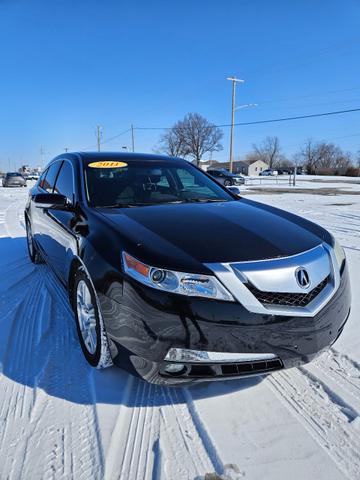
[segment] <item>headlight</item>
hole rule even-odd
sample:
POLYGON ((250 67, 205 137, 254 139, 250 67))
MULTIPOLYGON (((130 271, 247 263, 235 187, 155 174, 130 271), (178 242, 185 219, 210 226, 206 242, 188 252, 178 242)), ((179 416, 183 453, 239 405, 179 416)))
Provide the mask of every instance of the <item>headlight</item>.
POLYGON ((140 282, 146 285, 159 290, 190 296, 203 297, 228 301, 235 301, 232 296, 215 277, 201 274, 193 274, 174 271, 152 267, 141 262, 124 251, 122 255, 124 271, 130 276, 140 282))
POLYGON ((334 237, 334 251, 338 266, 340 270, 341 270, 343 263, 345 260, 345 254, 344 250, 336 239, 334 237))

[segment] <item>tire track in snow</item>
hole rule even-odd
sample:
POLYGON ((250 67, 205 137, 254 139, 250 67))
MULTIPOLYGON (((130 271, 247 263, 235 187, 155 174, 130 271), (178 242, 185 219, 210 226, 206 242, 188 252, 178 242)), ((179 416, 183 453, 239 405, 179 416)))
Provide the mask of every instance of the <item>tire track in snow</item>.
MULTIPOLYGON (((7 289, 11 286, 12 296, 0 291, 0 315, 4 313, 1 321, 11 325, 11 332, 3 360, 4 375, 0 376, 0 396, 1 400, 0 421, 2 426, 0 434, 0 478, 34 478, 127 479, 151 478, 184 479, 204 478, 205 474, 216 471, 222 473, 224 468, 198 416, 189 394, 183 389, 177 390, 149 384, 129 376, 125 388, 123 403, 120 407, 105 463, 103 457, 91 371, 83 359, 76 336, 74 321, 66 293, 47 266, 33 266, 27 259, 26 242, 23 249, 3 266, 8 270, 7 289)), ((24 237, 23 201, 19 198, 2 213, 7 237, 24 237)))
POLYGON ((24 212, 24 206, 25 200, 27 196, 26 192, 21 192, 21 196, 15 197, 15 201, 10 204, 5 211, 5 220, 4 225, 6 231, 10 237, 16 237, 23 236, 25 231, 24 212))
POLYGON ((224 466, 217 456, 215 448, 212 444, 210 438, 199 420, 189 393, 184 389, 170 388, 149 384, 134 378, 130 378, 125 388, 125 396, 116 421, 106 459, 105 478, 115 480, 155 479, 159 478, 172 479, 185 479, 204 478, 205 474, 216 471, 220 474, 224 472, 224 466), (131 400, 132 408, 126 405, 131 400))
POLYGON ((288 371, 274 373, 265 380, 280 399, 307 429, 320 446, 325 450, 343 473, 346 478, 357 480, 360 476, 360 432, 357 428, 357 423, 351 423, 355 420, 353 410, 346 405, 321 382, 310 374, 296 368, 288 371))
POLYGON ((335 349, 330 349, 324 353, 311 363, 303 368, 303 370, 315 376, 329 386, 336 392, 340 392, 341 396, 356 410, 358 415, 360 415, 360 365, 355 362, 345 355, 338 353, 335 349))
MULTIPOLYGON (((49 475, 64 465, 64 474, 86 479, 91 478, 102 478, 103 461, 101 447, 97 432, 97 419, 91 385, 91 376, 90 369, 83 359, 78 344, 74 329, 74 321, 65 290, 60 288, 58 282, 50 271, 46 276, 47 298, 53 299, 50 308, 50 315, 56 324, 55 329, 57 334, 47 363, 41 374, 39 381, 40 386, 44 383, 49 391, 59 397, 71 397, 76 383, 76 403, 66 402, 65 407, 70 409, 62 421, 57 402, 48 402, 48 410, 45 418, 56 418, 59 427, 53 431, 54 440, 47 471, 49 475), (70 450, 56 448, 67 440, 70 450), (65 462, 70 453, 74 454, 71 460, 71 465, 65 462), (62 357, 66 359, 59 369, 59 361, 62 357), (74 366, 76 362, 80 363, 74 373, 74 366), (70 320, 71 326, 65 321, 66 317, 70 320)), ((62 401, 59 406, 63 408, 62 401)))
MULTIPOLYGON (((33 266, 26 258, 26 242, 23 250, 19 247, 8 262, 2 262, 7 274, 0 291, 0 323, 9 329, 8 342, 2 356, 2 367, 3 373, 0 377, 0 397, 1 401, 0 420, 0 478, 22 479, 27 478, 58 478, 103 479, 103 461, 92 388, 90 370, 83 359, 76 337, 74 320, 65 291, 46 266, 33 266)), ((23 202, 19 201, 7 208, 4 214, 7 235, 13 237, 24 235, 24 225, 19 223, 22 219, 23 202)))
POLYGON ((102 468, 103 464, 101 448, 96 430, 96 414, 90 383, 89 369, 83 360, 74 333, 74 328, 69 325, 67 319, 73 322, 66 300, 65 292, 61 291, 51 272, 46 271, 46 267, 39 267, 37 282, 33 282, 32 295, 14 312, 10 339, 4 359, 7 383, 9 378, 16 379, 8 391, 10 398, 5 394, 2 399, 8 407, 1 416, 9 427, 0 443, 0 452, 6 452, 6 456, 0 470, 14 478, 96 478, 102 478, 102 468), (42 333, 38 327, 39 313, 51 320, 41 322, 42 333), (76 403, 65 400, 73 395, 74 385, 76 385, 76 403), (42 453, 34 457, 34 444, 42 453), (21 433, 21 440, 14 443, 13 438, 21 433), (73 368, 77 361, 81 367, 73 368), (51 294, 47 291, 49 285, 51 294))

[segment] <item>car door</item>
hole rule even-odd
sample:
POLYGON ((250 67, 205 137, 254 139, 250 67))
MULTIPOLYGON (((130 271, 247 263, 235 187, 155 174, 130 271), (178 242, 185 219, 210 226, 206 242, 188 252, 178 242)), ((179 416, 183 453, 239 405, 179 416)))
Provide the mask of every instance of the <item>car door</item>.
MULTIPOLYGON (((71 225, 74 221, 75 213, 70 207, 68 210, 61 210, 49 208, 34 207, 32 213, 36 241, 37 241, 46 257, 47 261, 61 279, 65 282, 67 281, 68 264, 73 255, 77 252, 77 246, 76 235, 71 229, 71 225)), ((61 193, 67 197, 70 205, 74 205, 75 200, 74 185, 74 176, 73 167, 70 161, 65 159, 51 164, 45 177, 44 180, 40 181, 39 190, 51 193, 61 193)))
MULTIPOLYGON (((49 222, 48 209, 35 206, 33 201, 31 207, 32 230, 35 240, 44 254, 46 258, 49 256, 52 242, 51 236, 51 232, 49 228, 49 222)), ((42 176, 34 193, 52 193, 57 175, 61 166, 62 161, 55 161, 49 166, 42 176)))
POLYGON ((52 209, 47 209, 49 233, 51 237, 51 245, 49 249, 49 259, 55 271, 65 283, 67 283, 69 267, 73 256, 77 254, 77 237, 73 229, 75 222, 76 224, 74 207, 76 199, 74 184, 74 171, 73 166, 70 160, 64 159, 54 184, 53 193, 61 194, 67 197, 69 208, 64 210, 52 209))

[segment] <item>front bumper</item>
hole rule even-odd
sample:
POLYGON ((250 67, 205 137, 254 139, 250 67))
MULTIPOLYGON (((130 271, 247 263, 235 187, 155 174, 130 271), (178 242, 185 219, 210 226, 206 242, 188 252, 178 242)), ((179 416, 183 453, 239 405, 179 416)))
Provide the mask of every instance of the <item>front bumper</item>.
POLYGON ((150 288, 128 279, 110 286, 108 292, 99 296, 114 363, 154 383, 169 384, 189 383, 198 381, 240 377, 263 373, 281 368, 295 367, 310 361, 318 354, 335 342, 340 334, 349 315, 351 298, 347 266, 345 265, 337 291, 324 308, 312 317, 288 316, 254 313, 250 312, 240 304, 171 294, 150 288), (279 362, 268 365, 253 363, 244 368, 238 366, 222 370, 220 363, 207 363, 205 369, 195 369, 188 368, 184 374, 176 376, 167 375, 164 369, 168 363, 164 359, 170 348, 176 348, 214 352, 243 353, 272 353, 279 362))

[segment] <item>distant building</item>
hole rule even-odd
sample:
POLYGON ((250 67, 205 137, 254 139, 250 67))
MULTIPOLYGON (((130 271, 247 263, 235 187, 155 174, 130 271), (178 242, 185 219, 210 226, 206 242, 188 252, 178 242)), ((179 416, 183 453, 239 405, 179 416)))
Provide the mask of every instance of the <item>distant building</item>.
MULTIPOLYGON (((210 168, 213 167, 217 168, 216 165, 220 163, 215 160, 201 160, 199 166, 202 170, 206 171, 210 168)), ((196 160, 192 160, 191 163, 195 165, 197 164, 196 160)))
POLYGON ((257 161, 251 163, 248 168, 248 175, 251 176, 256 176, 260 174, 263 171, 267 169, 269 169, 269 165, 265 162, 261 160, 257 160, 257 161))

